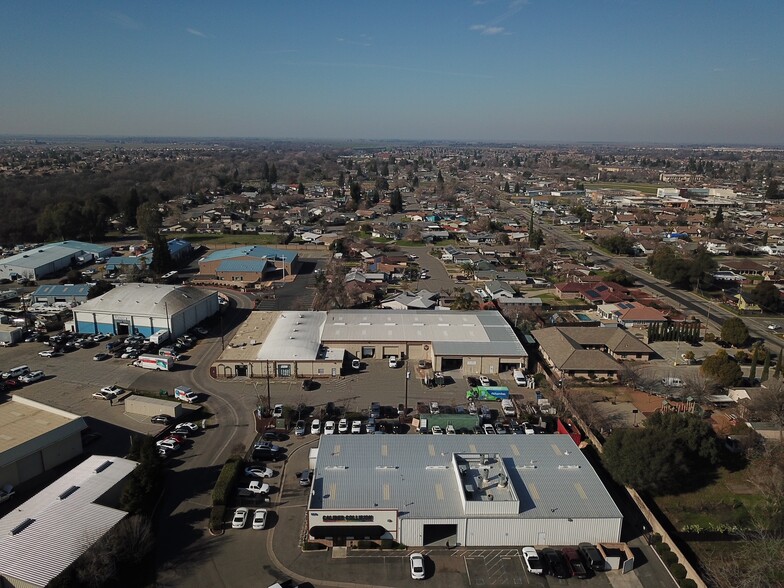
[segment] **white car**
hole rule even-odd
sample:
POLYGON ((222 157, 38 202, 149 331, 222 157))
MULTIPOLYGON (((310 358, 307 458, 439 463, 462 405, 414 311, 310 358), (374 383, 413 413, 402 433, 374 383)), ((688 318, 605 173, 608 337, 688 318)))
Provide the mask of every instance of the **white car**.
POLYGON ((447 424, 446 429, 446 434, 449 435, 455 435, 456 433, 455 427, 451 424, 447 424))
POLYGON ((495 428, 494 428, 492 424, 486 422, 483 426, 483 430, 485 434, 496 434, 495 428))
POLYGON ((18 381, 25 384, 29 384, 37 382, 43 379, 45 375, 43 371, 34 371, 23 375, 18 378, 18 381))
POLYGON ((245 468, 244 472, 246 476, 258 478, 271 478, 273 475, 273 470, 269 468, 263 467, 249 467, 245 468))
POLYGON ((414 553, 410 554, 410 566, 411 578, 416 580, 420 580, 425 578, 424 556, 420 553, 414 553))
POLYGON ((480 385, 486 387, 491 385, 490 380, 487 376, 481 375, 480 374, 479 379, 480 385))
POLYGON ((61 354, 52 350, 45 350, 43 351, 38 352, 38 356, 45 358, 50 358, 59 356, 61 354))
POLYGON ((337 432, 342 434, 347 433, 349 428, 347 419, 344 418, 339 421, 337 430, 339 431, 337 432))
POLYGON ((442 435, 444 434, 443 430, 440 426, 436 425, 434 425, 431 429, 431 433, 434 435, 442 435))
POLYGON ((310 433, 313 435, 319 435, 321 432, 321 424, 319 419, 314 419, 311 423, 310 429, 310 433))
POLYGON ((353 420, 355 421, 352 421, 351 429, 351 433, 353 434, 357 434, 361 433, 361 421, 357 420, 353 420))
POLYGON ((439 414, 440 412, 440 408, 438 402, 434 401, 433 401, 431 402, 430 403, 430 413, 433 414, 439 414))
POLYGON ((769 330, 774 331, 778 330, 781 328, 780 325, 776 324, 769 324, 767 327, 769 330))
POLYGON ((156 444, 159 448, 163 448, 171 451, 175 451, 179 450, 180 446, 176 441, 172 439, 167 438, 157 441, 156 444))
POLYGON ((121 387, 114 385, 106 386, 102 387, 100 391, 105 394, 109 394, 114 396, 118 396, 125 391, 121 387))
POLYGON ((101 333, 100 333, 93 336, 93 340, 96 342, 101 342, 109 339, 110 337, 109 335, 101 333))
POLYGON ((192 422, 180 422, 182 423, 178 423, 175 427, 175 433, 177 429, 185 429, 189 430, 193 432, 198 431, 199 427, 196 423, 192 422))
POLYGON ((335 422, 333 421, 326 421, 324 427, 324 435, 330 435, 334 434, 335 430, 335 422))
POLYGON ((257 509, 254 513, 252 524, 252 528, 255 530, 262 530, 266 527, 267 513, 267 509, 257 509))
POLYGON ((542 561, 536 549, 532 547, 524 547, 522 550, 523 556, 528 572, 533 574, 542 575, 544 572, 542 561))
POLYGON ((394 356, 390 356, 388 360, 388 364, 390 368, 397 368, 398 366, 398 360, 397 356, 392 355, 394 356))
POLYGON ((245 507, 240 507, 235 510, 234 515, 232 521, 232 529, 241 529, 245 527, 249 513, 249 509, 245 507))
POLYGON ((276 404, 273 409, 272 416, 275 418, 281 418, 283 415, 283 411, 284 405, 282 404, 276 404))
POLYGON ((92 394, 93 399, 94 398, 106 400, 108 399, 112 399, 116 398, 116 394, 100 391, 92 394))

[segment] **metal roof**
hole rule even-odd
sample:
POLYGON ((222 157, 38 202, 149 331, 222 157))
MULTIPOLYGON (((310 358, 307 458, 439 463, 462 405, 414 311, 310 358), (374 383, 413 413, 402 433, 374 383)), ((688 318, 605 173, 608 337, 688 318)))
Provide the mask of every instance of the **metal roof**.
POLYGON ((461 500, 462 484, 452 465, 454 454, 497 454, 501 459, 520 505, 516 516, 529 519, 600 518, 622 518, 621 513, 591 465, 568 435, 365 435, 361 436, 333 435, 320 437, 314 480, 309 508, 336 510, 384 508, 399 509, 401 517, 422 518, 452 518, 465 516, 461 500))
POLYGON ((328 312, 321 339, 330 342, 376 341, 381 342, 425 342, 433 344, 439 355, 466 354, 523 357, 528 355, 513 330, 498 311, 469 311, 465 312, 429 310, 335 310, 328 312))
POLYGON ((27 250, 0 260, 0 264, 24 267, 32 269, 68 257, 80 254, 84 252, 93 253, 97 255, 101 255, 111 251, 110 247, 77 241, 64 241, 42 245, 34 249, 27 250))
POLYGON ((260 246, 249 246, 243 247, 214 251, 202 258, 199 262, 209 262, 236 258, 249 257, 283 260, 287 263, 291 263, 298 257, 298 253, 294 251, 280 250, 272 248, 260 246))
POLYGON ((75 310, 76 313, 87 312, 101 312, 147 316, 170 317, 174 314, 197 303, 210 296, 217 296, 217 292, 188 286, 182 286, 134 283, 120 286, 94 299, 86 301, 75 310))
POLYGON ((280 313, 275 323, 268 333, 258 352, 258 359, 267 360, 316 360, 321 344, 321 332, 326 319, 326 313, 318 311, 289 311, 280 313))
POLYGON ((0 520, 0 574, 38 586, 44 586, 71 564, 108 531, 128 514, 124 511, 101 505, 96 502, 134 470, 136 462, 116 457, 92 456, 70 471, 0 520))
POLYGON ((230 259, 222 261, 215 270, 217 272, 250 272, 265 273, 271 264, 267 259, 248 258, 250 259, 243 258, 241 259, 230 259))
POLYGON ((40 296, 87 296, 91 286, 87 284, 69 284, 67 285, 43 285, 38 287, 32 294, 33 297, 40 296))

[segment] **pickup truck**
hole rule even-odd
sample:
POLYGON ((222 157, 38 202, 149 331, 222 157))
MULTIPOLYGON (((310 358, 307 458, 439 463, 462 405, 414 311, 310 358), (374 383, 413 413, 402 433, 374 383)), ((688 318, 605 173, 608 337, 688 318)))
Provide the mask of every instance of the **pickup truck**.
POLYGON ((249 491, 255 494, 269 494, 270 488, 269 484, 258 481, 251 481, 247 489, 249 491))
POLYGON ((13 496, 15 492, 13 486, 8 484, 0 488, 0 504, 8 500, 13 496))

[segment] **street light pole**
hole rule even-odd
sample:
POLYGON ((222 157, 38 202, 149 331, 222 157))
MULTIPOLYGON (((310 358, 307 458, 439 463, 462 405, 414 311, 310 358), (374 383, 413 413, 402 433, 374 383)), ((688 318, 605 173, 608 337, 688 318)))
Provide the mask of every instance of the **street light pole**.
POLYGON ((404 363, 405 375, 405 387, 404 410, 404 416, 407 412, 408 404, 408 385, 410 374, 408 367, 408 358, 406 358, 404 363))

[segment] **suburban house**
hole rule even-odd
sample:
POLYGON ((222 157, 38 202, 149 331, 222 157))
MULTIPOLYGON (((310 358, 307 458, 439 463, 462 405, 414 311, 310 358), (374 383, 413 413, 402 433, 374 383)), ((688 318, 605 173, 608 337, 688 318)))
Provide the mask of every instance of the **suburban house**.
POLYGON ((639 326, 647 326, 656 323, 663 323, 667 322, 667 317, 659 310, 642 304, 638 302, 621 302, 613 304, 605 304, 598 306, 597 310, 604 319, 614 320, 626 327, 639 326))
POLYGON ((438 302, 439 294, 428 291, 424 289, 414 293, 408 292, 402 292, 384 300, 380 304, 381 308, 397 310, 430 310, 435 308, 438 302))
POLYGON ((555 285, 556 295, 561 299, 581 299, 593 304, 614 303, 623 301, 632 300, 631 296, 626 288, 615 283, 611 282, 588 283, 580 282, 564 282, 555 285))
POLYGON ((541 356, 556 377, 601 377, 616 378, 621 367, 618 360, 649 360, 655 353, 650 347, 620 327, 549 327, 531 332, 539 345, 541 356))

